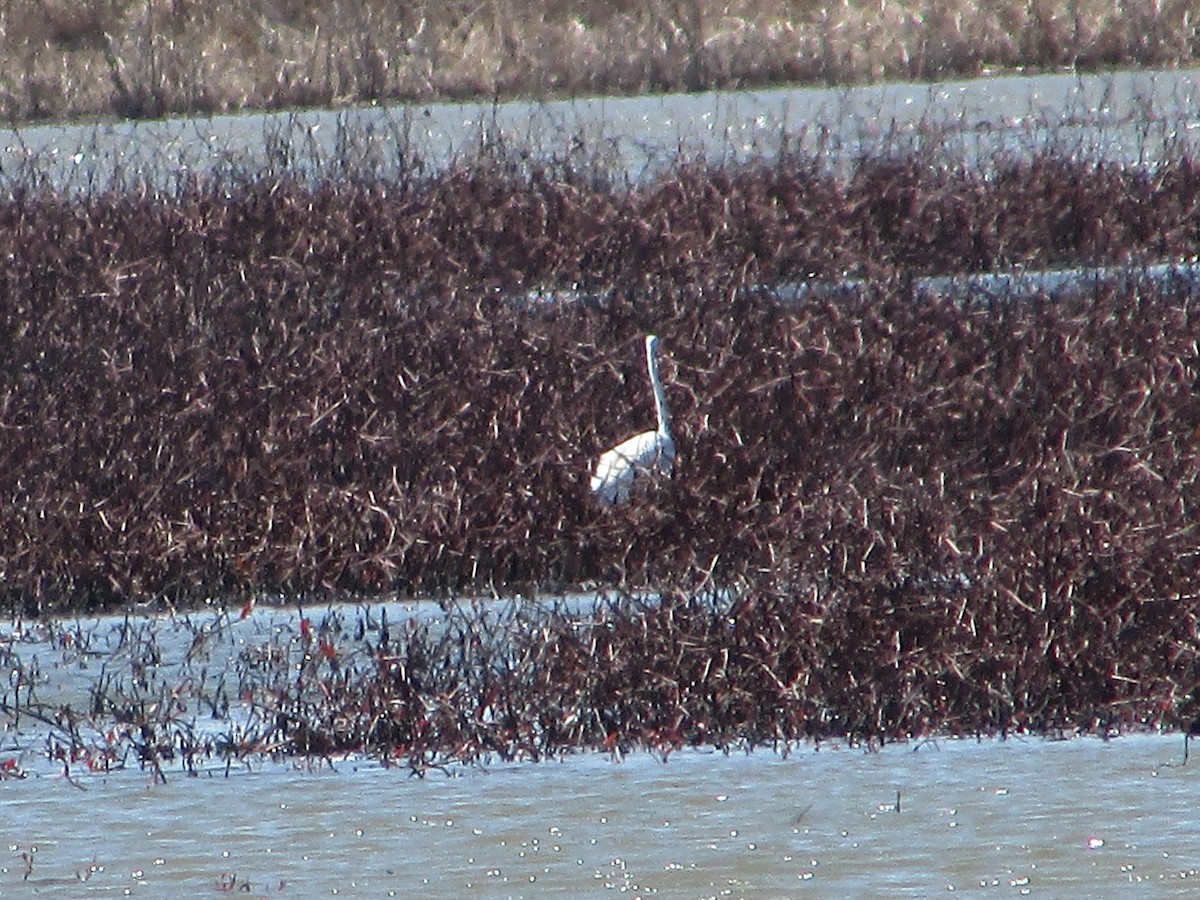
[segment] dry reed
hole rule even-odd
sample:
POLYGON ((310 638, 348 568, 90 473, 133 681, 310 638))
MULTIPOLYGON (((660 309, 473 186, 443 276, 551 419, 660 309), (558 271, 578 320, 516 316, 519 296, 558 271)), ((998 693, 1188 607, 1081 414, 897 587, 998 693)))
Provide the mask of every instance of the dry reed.
POLYGON ((331 4, 284 2, 248 6, 155 0, 142 2, 13 0, 0 11, 0 114, 11 120, 107 115, 142 117, 235 110, 459 97, 536 96, 738 87, 787 82, 841 83, 885 79, 929 79, 974 75, 993 70, 1194 65, 1200 48, 1194 4, 1186 0, 1077 0, 1067 5, 1040 0, 1002 0, 986 4, 916 0, 828 4, 760 0, 715 4, 702 0, 637 5, 604 3, 385 4, 377 0, 340 0, 331 4))
MULTIPOLYGON (((521 591, 589 584, 656 591, 661 601, 515 612, 511 620, 451 616, 441 631, 309 625, 244 661, 239 692, 253 707, 257 729, 205 744, 136 688, 117 704, 98 694, 96 715, 120 715, 140 760, 154 768, 168 755, 369 752, 420 770, 462 759, 538 757, 576 747, 750 746, 832 736, 885 739, 932 732, 993 733, 1179 725, 1197 713, 1200 317, 1192 283, 1095 285, 1079 296, 963 306, 913 297, 911 273, 1089 262, 1147 262, 1199 253, 1200 165, 1181 155, 1147 171, 1051 156, 1000 164, 988 176, 914 160, 865 161, 845 180, 820 174, 812 160, 790 158, 731 170, 683 163, 654 184, 617 190, 562 169, 482 164, 400 183, 348 178, 309 185, 283 176, 184 185, 172 195, 112 191, 65 196, 35 185, 0 202, 0 341, 0 568, 6 605, 28 615, 157 599, 176 604, 278 593, 290 598, 521 591), (678 473, 614 512, 589 498, 586 473, 597 452, 652 419, 637 346, 648 329, 660 334, 679 447, 678 473), (762 285, 848 271, 873 278, 874 288, 856 299, 781 304, 762 285), (589 299, 534 302, 525 291, 575 282, 589 299)), ((80 754, 79 711, 57 711, 54 754, 80 754)))

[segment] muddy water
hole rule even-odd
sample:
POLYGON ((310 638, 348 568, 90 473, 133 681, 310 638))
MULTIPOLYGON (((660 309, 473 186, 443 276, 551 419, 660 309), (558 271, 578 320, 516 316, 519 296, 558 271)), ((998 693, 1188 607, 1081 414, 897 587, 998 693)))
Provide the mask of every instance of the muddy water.
MULTIPOLYGON (((542 763, 484 765, 417 777, 361 757, 309 763, 263 759, 230 768, 215 758, 193 775, 173 763, 159 780, 127 758, 125 768, 103 774, 75 765, 69 779, 46 755, 48 727, 31 718, 0 714, 0 772, 25 776, 0 778, 0 896, 196 896, 225 892, 254 896, 564 896, 765 897, 930 896, 951 891, 981 896, 1190 896, 1200 888, 1200 841, 1196 841, 1200 757, 1182 765, 1183 738, 1153 735, 1076 739, 944 740, 868 749, 834 744, 732 754, 687 750, 669 756, 582 754, 542 763)), ((80 711, 100 677, 110 676, 107 691, 128 690, 132 662, 151 695, 159 684, 208 683, 193 696, 178 692, 196 731, 222 732, 240 721, 234 661, 248 652, 298 653, 298 612, 262 608, 243 619, 235 612, 61 623, 57 630, 11 624, 0 632, 8 678, 5 706, 48 709, 68 703, 80 711), (228 718, 215 719, 200 698, 225 677, 232 700, 228 718), (14 672, 32 687, 14 696, 14 672)), ((393 605, 305 613, 347 647, 361 627, 368 642, 377 639, 385 609, 391 626, 444 615, 436 605, 393 605)), ((87 726, 100 732, 111 725, 99 719, 87 726)))
POLYGON ((1179 765, 1182 742, 1178 737, 1134 736, 1113 740, 944 741, 872 751, 805 747, 786 758, 770 752, 729 755, 688 751, 662 761, 640 754, 619 761, 589 754, 551 763, 500 766, 416 779, 369 762, 347 760, 316 769, 269 763, 230 773, 154 782, 136 771, 80 778, 78 787, 50 774, 0 784, 0 815, 6 847, 0 889, 4 896, 201 896, 231 885, 252 895, 505 897, 544 896, 785 897, 930 896, 952 892, 976 896, 1194 896, 1200 882, 1200 846, 1195 837, 1200 767, 1179 765), (29 878, 23 852, 35 860, 29 878))

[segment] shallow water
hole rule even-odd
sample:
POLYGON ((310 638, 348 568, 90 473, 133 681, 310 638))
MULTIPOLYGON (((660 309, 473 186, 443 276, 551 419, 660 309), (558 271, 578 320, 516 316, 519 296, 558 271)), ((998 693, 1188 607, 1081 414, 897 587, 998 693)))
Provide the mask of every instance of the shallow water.
POLYGON ((34 126, 0 132, 0 185, 36 172, 65 188, 82 189, 145 181, 169 188, 194 175, 212 172, 282 170, 339 176, 343 162, 363 171, 434 171, 470 157, 484 145, 529 153, 534 158, 571 158, 578 164, 596 160, 605 171, 637 181, 661 172, 680 157, 702 155, 712 162, 774 157, 783 146, 812 155, 833 168, 845 168, 864 156, 919 147, 969 163, 1052 148, 1062 155, 1082 154, 1133 163, 1151 163, 1165 152, 1195 152, 1200 143, 1200 81, 1193 70, 991 77, 929 84, 902 83, 852 88, 795 88, 497 104, 455 103, 219 116, 213 118, 34 126))
POLYGON ((48 773, 0 784, 0 819, 8 846, 0 879, 1 894, 197 896, 231 885, 255 895, 432 896, 573 896, 766 897, 929 896, 951 892, 983 896, 1191 896, 1200 882, 1200 848, 1194 839, 1198 767, 1180 765, 1181 738, 1143 735, 1117 739, 945 741, 887 747, 879 753, 827 745, 782 755, 683 751, 663 762, 642 753, 617 762, 605 755, 580 755, 556 762, 472 769, 420 779, 364 761, 337 761, 333 768, 267 763, 229 774, 171 775, 163 785, 134 770, 81 777, 78 787, 48 773), (35 850, 29 879, 21 855, 35 850))
MULTIPOLYGON (((0 779, 0 896, 184 896, 210 893, 370 896, 574 896, 765 897, 927 896, 950 891, 992 896, 1128 896, 1133 889, 1190 896, 1200 883, 1200 851, 1194 828, 1200 759, 1183 766, 1181 736, 1135 735, 1105 741, 1098 738, 927 741, 872 750, 828 743, 752 754, 686 750, 662 760, 642 751, 621 759, 585 752, 555 761, 435 770, 422 779, 362 757, 321 762, 259 760, 229 769, 216 758, 192 776, 172 762, 162 782, 129 758, 124 769, 103 773, 75 764, 69 777, 45 755, 47 726, 0 715, 0 773, 25 775, 0 779)), ((262 607, 246 617, 224 612, 60 623, 57 629, 9 627, 0 636, 8 669, 31 675, 36 703, 82 707, 101 673, 119 673, 151 647, 155 661, 142 672, 148 695, 160 685, 228 678, 235 698, 234 659, 265 646, 296 653, 298 611, 262 607)), ((387 619, 394 630, 410 619, 438 621, 443 612, 434 604, 395 604, 308 612, 312 622, 349 649, 361 621, 371 643, 387 619)), ((247 713, 234 699, 228 720, 207 715, 198 693, 184 698, 196 731, 221 732, 247 713)), ((587 609, 587 597, 562 600, 587 609)), ((12 677, 4 701, 12 706, 12 677)))
MULTIPOLYGON (((1093 293, 1105 285, 1136 287, 1165 284, 1193 294, 1200 288, 1200 263, 1194 261, 1136 266, 1073 267, 1055 270, 1018 270, 915 277, 912 282, 914 297, 940 298, 961 304, 982 307, 999 300, 1042 298, 1063 299, 1093 293)), ((843 278, 838 280, 811 279, 807 281, 756 285, 749 290, 768 292, 784 303, 803 302, 810 299, 831 300, 868 295, 876 283, 867 279, 843 278)), ((605 292, 591 292, 572 289, 548 290, 538 288, 525 294, 517 301, 532 306, 540 304, 579 304, 599 307, 609 302, 611 295, 605 292)))

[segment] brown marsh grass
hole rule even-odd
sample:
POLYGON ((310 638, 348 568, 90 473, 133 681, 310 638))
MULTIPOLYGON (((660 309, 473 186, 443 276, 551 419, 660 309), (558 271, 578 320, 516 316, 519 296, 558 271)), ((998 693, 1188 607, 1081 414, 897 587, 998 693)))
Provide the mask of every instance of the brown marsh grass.
POLYGON ((237 110, 445 98, 567 95, 723 88, 794 82, 835 83, 970 76, 994 70, 1194 65, 1200 50, 1196 8, 1190 0, 1075 0, 1069 4, 1044 0, 849 2, 838 4, 752 0, 718 4, 702 0, 530 4, 499 0, 482 4, 440 3, 387 4, 376 0, 283 0, 262 4, 215 4, 183 0, 9 0, 0 7, 0 114, 12 121, 102 115, 145 117, 237 110))
MULTIPOLYGON (((236 690, 253 716, 223 739, 200 735, 157 670, 152 628, 134 635, 141 669, 98 685, 90 711, 21 705, 23 678, 0 698, 0 711, 42 717, 53 729, 46 751, 65 765, 114 766, 131 757, 161 776, 165 760, 366 752, 421 772, 450 762, 543 757, 578 747, 782 746, 825 737, 883 740, 922 734, 1099 731, 1186 725, 1200 712, 1200 542, 1195 521, 1200 498, 1200 319, 1194 282, 1098 284, 1075 296, 962 304, 914 297, 913 273, 1193 258, 1199 253, 1200 164, 1178 155, 1149 170, 1054 156, 996 162, 985 174, 920 158, 863 160, 847 178, 821 174, 814 160, 789 157, 736 169, 683 162, 652 184, 618 188, 561 166, 507 166, 499 158, 421 178, 302 181, 283 175, 184 183, 172 194, 110 190, 64 195, 34 183, 0 200, 0 567, 5 605, 16 615, 277 596, 302 601, 408 594, 442 597, 450 613, 438 626, 305 620, 239 659, 236 690), (676 474, 615 511, 591 503, 586 476, 597 453, 652 418, 638 347, 649 330, 658 333, 680 455, 676 474), (610 589, 592 610, 513 605, 507 617, 459 611, 450 597, 540 591, 584 585, 610 589), (873 287, 856 298, 782 303, 763 285, 846 273, 871 278, 873 287), (533 302, 527 290, 578 284, 583 298, 533 302)), ((213 716, 227 715, 230 686, 201 686, 213 716)))
POLYGON ((1051 590, 1063 560, 1113 556, 1104 578, 1149 579, 1161 597, 1191 582, 1159 557, 1192 559, 1197 317, 1186 285, 1103 287, 1070 303, 1016 303, 993 310, 913 301, 911 274, 1098 263, 1135 264, 1197 255, 1200 165, 1180 157, 1151 172, 1053 157, 1010 163, 988 175, 911 160, 866 161, 847 180, 820 174, 811 160, 787 159, 731 170, 684 164, 653 185, 616 189, 576 178, 569 168, 518 172, 493 163, 399 183, 343 179, 308 185, 284 176, 186 185, 171 195, 110 191, 75 197, 35 187, 0 201, 0 337, 0 564, 5 602, 28 613, 162 598, 175 604, 242 592, 478 593, 602 584, 700 589, 804 576, 810 586, 870 570, 869 582, 951 577, 966 553, 1017 593, 1051 590), (589 501, 586 472, 596 454, 651 418, 635 346, 647 330, 660 334, 680 450, 679 475, 643 502, 608 515, 589 501), (873 278, 877 288, 859 300, 783 305, 759 285, 847 274, 873 278), (577 284, 594 296, 591 302, 523 302, 527 289, 577 284))

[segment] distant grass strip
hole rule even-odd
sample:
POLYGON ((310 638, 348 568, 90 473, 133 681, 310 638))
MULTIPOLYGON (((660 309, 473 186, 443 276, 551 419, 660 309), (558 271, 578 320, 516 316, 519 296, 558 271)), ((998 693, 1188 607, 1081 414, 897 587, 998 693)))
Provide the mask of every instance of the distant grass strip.
POLYGON ((14 0, 0 9, 0 115, 11 121, 103 115, 146 117, 234 110, 447 98, 567 95, 742 87, 781 83, 837 83, 969 76, 992 70, 1194 65, 1200 52, 1195 5, 1189 0, 1078 0, 1070 4, 1041 0, 853 2, 657 0, 644 4, 593 2, 386 3, 381 0, 255 4, 108 0, 14 0))

